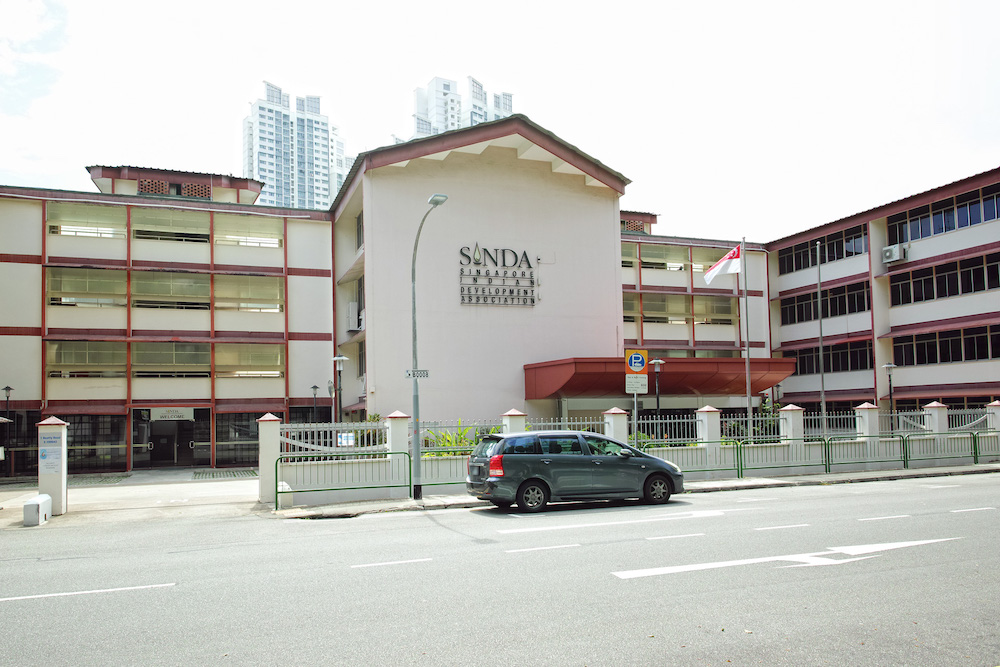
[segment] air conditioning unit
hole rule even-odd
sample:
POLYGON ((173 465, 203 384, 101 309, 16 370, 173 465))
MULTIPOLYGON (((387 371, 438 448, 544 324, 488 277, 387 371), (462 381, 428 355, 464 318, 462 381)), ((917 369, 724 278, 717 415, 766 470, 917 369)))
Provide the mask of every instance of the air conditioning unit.
POLYGON ((360 330, 359 321, 358 302, 348 302, 347 326, 347 330, 351 332, 360 330))
POLYGON ((890 263, 905 260, 906 258, 906 248, 901 244, 895 244, 895 245, 884 247, 882 250, 882 259, 883 263, 890 263))
POLYGON ((358 330, 363 331, 366 329, 365 324, 365 312, 363 309, 358 316, 358 330))

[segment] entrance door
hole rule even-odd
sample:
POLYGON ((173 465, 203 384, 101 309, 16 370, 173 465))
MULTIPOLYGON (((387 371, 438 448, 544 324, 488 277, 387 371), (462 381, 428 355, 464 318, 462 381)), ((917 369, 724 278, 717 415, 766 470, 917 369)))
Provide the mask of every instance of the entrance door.
POLYGON ((172 421, 152 421, 150 425, 150 442, 152 446, 150 453, 150 465, 154 467, 172 466, 177 464, 178 422, 172 421))

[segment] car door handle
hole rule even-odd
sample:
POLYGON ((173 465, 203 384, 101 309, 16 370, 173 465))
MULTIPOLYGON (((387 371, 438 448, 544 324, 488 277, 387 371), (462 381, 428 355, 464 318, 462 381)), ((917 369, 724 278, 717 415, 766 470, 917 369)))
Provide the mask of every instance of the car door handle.
POLYGON ((553 461, 550 459, 543 459, 540 461, 546 464, 549 464, 553 461))
POLYGON ((601 465, 602 462, 599 460, 595 460, 592 462, 597 465, 601 465))

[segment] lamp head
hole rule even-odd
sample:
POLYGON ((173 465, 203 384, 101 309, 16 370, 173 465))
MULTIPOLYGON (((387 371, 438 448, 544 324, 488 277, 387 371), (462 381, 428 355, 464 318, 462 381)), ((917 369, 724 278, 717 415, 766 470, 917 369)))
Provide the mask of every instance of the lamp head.
POLYGON ((338 355, 332 358, 335 365, 335 369, 339 371, 342 369, 343 363, 350 359, 346 356, 342 355, 338 355))
POLYGON ((8 385, 3 388, 3 390, 5 393, 6 398, 9 398, 10 394, 13 389, 8 385))
POLYGON ((316 397, 319 387, 317 385, 313 385, 311 388, 312 390, 313 396, 316 397))
POLYGON ((883 365, 883 369, 885 369, 890 376, 891 376, 893 369, 897 367, 894 363, 888 363, 883 365))
POLYGON ((436 207, 446 202, 448 198, 448 196, 444 194, 437 193, 432 195, 428 200, 428 202, 432 207, 436 207))

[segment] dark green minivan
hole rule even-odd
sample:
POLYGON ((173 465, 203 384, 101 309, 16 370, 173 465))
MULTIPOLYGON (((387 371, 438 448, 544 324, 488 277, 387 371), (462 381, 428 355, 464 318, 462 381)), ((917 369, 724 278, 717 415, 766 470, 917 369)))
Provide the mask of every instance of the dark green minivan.
POLYGON ((488 500, 500 507, 509 507, 516 502, 522 511, 538 512, 550 501, 600 499, 642 498, 651 503, 666 503, 672 493, 683 493, 683 474, 676 465, 599 434, 576 431, 532 431, 519 433, 487 435, 475 448, 468 461, 467 492, 478 498, 488 500))

